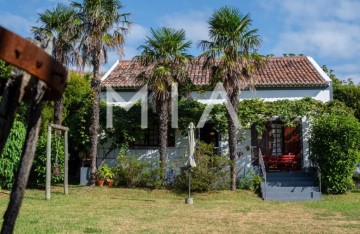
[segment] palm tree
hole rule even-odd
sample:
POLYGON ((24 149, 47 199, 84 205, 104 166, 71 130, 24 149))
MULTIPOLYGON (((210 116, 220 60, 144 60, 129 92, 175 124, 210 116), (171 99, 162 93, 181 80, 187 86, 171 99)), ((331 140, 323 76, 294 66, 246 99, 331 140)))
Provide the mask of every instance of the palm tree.
MULTIPOLYGON (((200 41, 198 45, 204 52, 199 57, 204 59, 204 68, 211 68, 212 74, 212 82, 215 83, 219 81, 223 82, 224 87, 227 93, 230 102, 237 113, 239 101, 238 99, 241 90, 247 87, 253 87, 254 80, 251 74, 261 68, 262 61, 261 56, 256 53, 256 49, 261 45, 261 39, 257 29, 251 29, 251 25, 252 21, 249 15, 240 13, 238 9, 229 7, 223 7, 218 10, 216 10, 208 21, 209 27, 209 41, 206 40, 200 41)), ((232 191, 236 189, 236 177, 235 164, 237 140, 236 138, 237 132, 237 126, 232 120, 229 111, 227 115, 230 158, 231 186, 232 191)))
MULTIPOLYGON (((76 17, 76 13, 73 8, 70 7, 63 4, 58 4, 52 11, 47 9, 42 13, 40 13, 38 21, 40 21, 42 25, 39 27, 32 27, 32 31, 36 39, 41 39, 48 36, 52 37, 54 40, 54 45, 52 54, 57 60, 66 66, 76 64, 76 65, 80 64, 79 59, 79 54, 77 53, 76 44, 78 37, 78 31, 79 21, 76 17)), ((63 111, 63 103, 64 99, 62 97, 55 102, 54 109, 54 118, 53 122, 60 125, 63 111)))
POLYGON ((99 73, 101 64, 107 62, 107 49, 117 49, 120 55, 122 52, 125 36, 131 24, 128 20, 130 13, 118 13, 123 7, 118 0, 84 0, 82 3, 72 2, 72 6, 79 11, 79 17, 82 23, 80 28, 81 32, 80 46, 84 63, 90 63, 92 67, 92 72, 93 74, 91 84, 93 91, 93 97, 90 133, 90 149, 92 184, 95 182, 96 164, 97 148, 99 128, 99 112, 100 86, 100 77, 99 73))
POLYGON ((151 91, 159 118, 159 152, 161 173, 161 178, 164 179, 165 167, 165 161, 167 152, 168 126, 169 109, 171 97, 170 91, 173 82, 183 83, 188 80, 186 66, 192 57, 187 52, 191 45, 191 41, 186 41, 185 32, 183 29, 178 30, 171 28, 163 27, 156 30, 151 29, 151 36, 146 38, 145 44, 139 47, 140 55, 134 57, 134 61, 139 62, 142 66, 151 67, 148 71, 143 73, 141 77, 147 82, 148 86, 151 91))

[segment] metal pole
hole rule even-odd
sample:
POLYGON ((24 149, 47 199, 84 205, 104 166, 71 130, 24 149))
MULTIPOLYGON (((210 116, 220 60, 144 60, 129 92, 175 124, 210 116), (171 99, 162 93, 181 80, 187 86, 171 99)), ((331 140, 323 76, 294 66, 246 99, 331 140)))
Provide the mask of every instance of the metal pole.
POLYGON ((65 131, 64 142, 65 140, 65 160, 64 164, 65 162, 64 171, 64 194, 67 195, 68 195, 68 131, 65 131))
POLYGON ((188 196, 190 199, 191 195, 191 168, 189 168, 189 174, 188 172, 189 182, 189 187, 188 196))
POLYGON ((46 191, 45 196, 46 200, 50 200, 51 196, 50 192, 51 182, 51 126, 49 126, 48 129, 47 141, 46 158, 46 191))

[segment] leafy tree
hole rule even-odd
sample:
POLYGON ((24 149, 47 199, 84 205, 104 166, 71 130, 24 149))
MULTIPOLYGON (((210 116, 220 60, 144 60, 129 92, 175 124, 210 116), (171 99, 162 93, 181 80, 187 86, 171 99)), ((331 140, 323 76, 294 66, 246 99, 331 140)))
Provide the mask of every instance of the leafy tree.
POLYGON ((352 108, 355 112, 355 116, 359 121, 360 119, 360 84, 355 85, 350 79, 349 81, 345 82, 344 82, 340 85, 334 86, 334 87, 333 91, 334 99, 344 102, 347 106, 352 108))
MULTIPOLYGON (((259 70, 263 61, 261 56, 256 53, 256 49, 260 46, 261 40, 257 29, 251 29, 252 21, 249 14, 243 15, 238 9, 229 7, 223 7, 218 10, 216 10, 208 21, 209 27, 209 35, 210 41, 203 40, 199 43, 199 47, 204 51, 200 57, 205 59, 205 67, 211 68, 212 74, 212 82, 215 83, 219 81, 223 82, 226 91, 230 102, 234 108, 237 115, 237 107, 239 102, 238 97, 241 90, 248 86, 253 86, 254 82, 252 75, 253 72, 259 70)), ((230 162, 231 180, 231 189, 236 190, 236 178, 235 163, 237 139, 236 140, 237 127, 231 118, 230 113, 227 113, 228 125, 229 147, 231 163, 230 162)))
MULTIPOLYGON (((88 154, 89 138, 89 130, 90 122, 87 120, 90 118, 91 100, 92 91, 90 85, 90 75, 76 72, 70 72, 69 75, 70 78, 64 93, 64 98, 63 125, 69 127, 69 136, 68 140, 69 144, 69 160, 73 162, 77 160, 77 155, 82 151, 88 154)), ((31 181, 37 186, 44 183, 46 170, 46 152, 47 130, 49 125, 52 121, 54 114, 53 102, 44 102, 42 112, 42 121, 41 130, 39 134, 39 140, 36 151, 36 156, 33 164, 31 181)), ((63 140, 64 142, 63 134, 60 136, 53 135, 52 144, 52 162, 55 162, 56 149, 58 151, 58 163, 62 172, 63 172, 64 149, 63 140)), ((53 182, 61 182, 63 179, 63 174, 59 177, 53 178, 53 182)), ((22 112, 22 116, 26 116, 26 108, 23 110, 19 110, 22 112)), ((69 166, 75 166, 72 162, 69 166)))
POLYGON ((332 108, 329 113, 323 115, 318 118, 316 118, 312 125, 310 142, 311 152, 311 160, 317 163, 321 169, 321 183, 324 191, 331 193, 343 193, 353 188, 354 184, 352 178, 356 164, 360 158, 360 122, 353 116, 346 112, 341 113, 338 108, 332 108))
POLYGON ((124 37, 131 23, 128 21, 129 13, 118 13, 123 7, 118 0, 85 0, 81 3, 75 2, 71 4, 80 13, 78 15, 81 20, 81 24, 80 28, 81 34, 80 46, 82 54, 83 61, 91 64, 93 71, 91 85, 93 92, 91 114, 90 123, 91 121, 90 134, 90 150, 92 177, 92 185, 95 181, 96 165, 97 148, 99 129, 99 110, 100 88, 100 77, 99 70, 102 63, 107 62, 107 49, 118 49, 120 53, 124 44, 124 37))
POLYGON ((26 130, 25 126, 21 121, 15 120, 9 136, 2 154, 0 156, 0 188, 11 189, 14 181, 14 175, 19 163, 22 150, 22 146, 25 139, 26 130))
POLYGON ((191 41, 186 41, 185 32, 183 29, 177 30, 165 27, 155 30, 151 28, 151 36, 147 38, 145 44, 139 47, 140 54, 133 59, 146 67, 151 66, 151 69, 147 72, 142 73, 141 77, 148 85, 154 99, 156 110, 159 116, 159 141, 160 167, 164 173, 165 169, 165 162, 167 151, 167 143, 169 107, 171 99, 170 90, 173 82, 184 83, 188 78, 186 67, 191 58, 187 51, 191 45, 191 41))
MULTIPOLYGON (((32 31, 35 37, 36 38, 40 39, 51 36, 54 40, 53 54, 54 58, 66 66, 73 64, 80 64, 79 59, 80 59, 78 51, 76 47, 78 36, 78 31, 80 22, 77 17, 76 12, 72 7, 62 4, 58 4, 52 11, 47 9, 42 14, 40 12, 38 21, 43 25, 39 27, 32 27, 32 31)), ((55 101, 54 110, 54 117, 53 122, 60 125, 62 121, 63 107, 63 97, 55 101)))
POLYGON ((90 118, 91 100, 92 92, 90 84, 90 80, 91 78, 90 74, 83 74, 75 72, 71 72, 69 81, 66 89, 64 95, 64 125, 70 128, 69 135, 70 154, 77 154, 81 151, 85 151, 88 156, 88 151, 90 140, 89 134, 90 122, 88 121, 90 118))
POLYGON ((10 78, 11 73, 12 69, 12 67, 5 62, 6 61, 0 60, 0 78, 10 78))
POLYGON ((346 80, 348 81, 343 81, 337 78, 334 72, 334 70, 328 69, 326 65, 322 65, 322 69, 326 72, 333 82, 333 98, 340 101, 345 103, 348 107, 352 108, 355 112, 355 116, 359 121, 360 119, 360 82, 359 84, 355 84, 351 79, 346 80))

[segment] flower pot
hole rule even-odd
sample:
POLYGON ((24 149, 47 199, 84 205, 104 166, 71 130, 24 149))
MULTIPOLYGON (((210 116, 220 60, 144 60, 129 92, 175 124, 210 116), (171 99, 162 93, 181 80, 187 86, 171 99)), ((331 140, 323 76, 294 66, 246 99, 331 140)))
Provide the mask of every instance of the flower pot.
POLYGON ((102 187, 104 184, 104 180, 97 180, 97 186, 102 187))
POLYGON ((115 181, 112 180, 108 180, 107 179, 106 184, 108 187, 112 187, 113 186, 113 182, 115 181))
POLYGON ((59 165, 55 165, 52 167, 53 173, 53 175, 56 177, 60 176, 61 174, 59 165))

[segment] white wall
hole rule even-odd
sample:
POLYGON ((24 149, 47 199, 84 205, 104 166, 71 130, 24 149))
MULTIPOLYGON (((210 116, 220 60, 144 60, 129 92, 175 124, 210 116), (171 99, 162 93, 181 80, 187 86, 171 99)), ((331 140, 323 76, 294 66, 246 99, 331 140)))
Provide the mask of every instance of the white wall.
MULTIPOLYGON (((251 131, 249 128, 239 129, 238 135, 237 139, 245 139, 242 141, 238 141, 237 149, 238 151, 238 156, 236 159, 236 169, 238 176, 244 175, 252 168, 251 131)), ((181 135, 180 131, 176 129, 176 147, 169 147, 166 161, 168 166, 173 168, 183 166, 187 159, 187 137, 181 135)), ((128 149, 127 155, 129 156, 133 155, 140 160, 148 161, 155 164, 158 162, 159 156, 159 152, 157 147, 136 147, 128 149)), ((309 157, 309 146, 308 142, 309 136, 309 123, 304 117, 302 120, 302 140, 303 138, 302 146, 303 156, 302 165, 304 169, 312 166, 309 157)), ((105 160, 104 155, 109 144, 105 145, 99 145, 98 149, 99 155, 97 162, 98 166, 104 159, 106 164, 112 166, 116 165, 116 158, 119 152, 119 149, 113 150, 105 160)), ((222 134, 219 144, 222 150, 222 154, 224 157, 228 157, 228 134, 222 134)))
MULTIPOLYGON (((294 100, 301 99, 305 97, 310 97, 323 102, 330 101, 332 97, 331 92, 331 85, 327 88, 323 89, 276 89, 278 90, 261 89, 254 92, 248 91, 243 91, 239 97, 240 100, 255 98, 255 97, 263 99, 265 101, 273 101, 285 99, 294 100)), ((238 142, 238 148, 239 156, 236 160, 238 175, 245 174, 251 166, 251 133, 250 129, 242 129, 238 134, 243 136, 246 139, 242 142, 238 142)), ((185 156, 188 144, 187 137, 182 136, 177 129, 175 137, 175 147, 169 147, 168 149, 167 162, 185 162, 186 160, 185 156)), ((158 147, 139 147, 130 149, 127 153, 129 155, 135 155, 138 159, 150 161, 156 163, 159 157, 158 147)), ((308 142, 309 134, 309 124, 305 119, 302 126, 303 142, 303 159, 302 163, 304 168, 310 167, 311 163, 309 160, 309 146, 308 142)), ((216 100, 209 100, 211 93, 212 92, 208 91, 203 93, 197 92, 192 92, 191 95, 193 99, 205 104, 219 104, 225 102, 220 97, 216 100)), ((112 103, 120 106, 124 106, 130 103, 127 102, 137 93, 134 91, 128 91, 124 92, 118 92, 125 101, 125 102, 112 103)), ((116 160, 119 150, 117 149, 110 153, 108 157, 104 159, 107 164, 112 165, 116 165, 116 160)), ((224 154, 226 154, 228 148, 227 135, 222 134, 219 146, 223 149, 224 154)), ((104 157, 103 156, 107 146, 99 146, 99 153, 97 163, 100 164, 104 157)), ((100 95, 105 102, 106 96, 104 92, 100 95)))
MULTIPOLYGON (((273 90, 267 89, 262 89, 254 91, 244 91, 239 95, 239 100, 243 100, 255 98, 259 98, 265 101, 270 101, 270 102, 284 99, 291 100, 298 100, 306 97, 310 97, 323 102, 331 101, 331 91, 330 87, 323 89, 271 89, 273 90)), ((211 92, 207 91, 205 92, 192 92, 191 95, 193 99, 205 104, 210 104, 208 103, 216 104, 220 104, 224 102, 219 96, 217 100, 210 100, 211 92)))
MULTIPOLYGON (((306 97, 310 97, 323 102, 327 102, 331 100, 331 87, 329 87, 322 89, 311 88, 305 89, 261 89, 254 91, 244 91, 240 94, 239 99, 240 100, 255 98, 259 98, 265 101, 274 101, 286 99, 291 100, 298 100, 306 97)), ((217 100, 210 100, 211 92, 210 90, 205 92, 191 92, 191 96, 193 99, 205 104, 220 104, 224 102, 219 96, 217 100)), ((136 91, 122 91, 117 93, 126 101, 124 102, 113 102, 111 103, 120 106, 124 106, 128 104, 130 100, 136 93, 136 91)), ((101 100, 106 102, 106 93, 102 91, 101 96, 101 100)))
MULTIPOLYGON (((187 144, 187 137, 181 136, 180 131, 176 129, 175 138, 175 147, 168 147, 168 149, 166 161, 170 163, 177 161, 181 163, 186 161, 187 144)), ((159 152, 158 147, 132 147, 126 152, 127 156, 134 156, 140 160, 148 161, 152 163, 157 163, 159 159, 159 152)), ((119 149, 112 150, 105 159, 106 152, 108 152, 110 144, 108 141, 105 145, 98 145, 98 150, 97 165, 100 165, 103 160, 110 166, 116 165, 116 159, 119 153, 119 149)))

